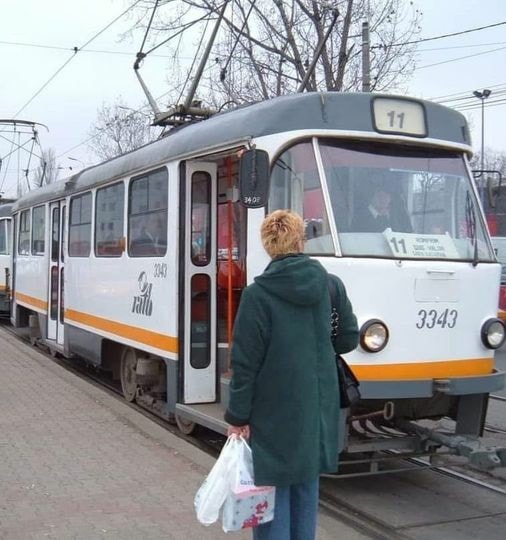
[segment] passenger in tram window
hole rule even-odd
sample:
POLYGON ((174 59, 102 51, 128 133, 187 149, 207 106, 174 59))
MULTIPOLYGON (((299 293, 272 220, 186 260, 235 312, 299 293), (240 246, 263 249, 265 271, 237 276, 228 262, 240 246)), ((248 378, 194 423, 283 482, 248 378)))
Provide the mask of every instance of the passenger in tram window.
POLYGON ((389 228, 396 232, 412 232, 412 227, 407 213, 405 209, 405 204, 401 197, 397 197, 394 202, 391 193, 385 189, 381 188, 376 188, 367 206, 363 206, 358 208, 353 220, 351 229, 355 232, 382 232, 389 228))
POLYGON ((304 222, 300 216, 288 210, 277 210, 266 217, 261 228, 262 244, 272 260, 262 275, 243 291, 235 323, 231 355, 233 375, 230 382, 229 403, 224 419, 230 424, 228 433, 250 438, 254 465, 255 485, 276 485, 275 517, 273 521, 260 525, 252 531, 255 540, 313 539, 316 533, 319 475, 325 472, 336 472, 338 463, 338 425, 341 412, 335 355, 330 335, 330 316, 329 279, 335 279, 340 296, 339 333, 334 342, 337 353, 347 353, 358 345, 357 321, 341 280, 329 274, 319 262, 304 255, 304 222))

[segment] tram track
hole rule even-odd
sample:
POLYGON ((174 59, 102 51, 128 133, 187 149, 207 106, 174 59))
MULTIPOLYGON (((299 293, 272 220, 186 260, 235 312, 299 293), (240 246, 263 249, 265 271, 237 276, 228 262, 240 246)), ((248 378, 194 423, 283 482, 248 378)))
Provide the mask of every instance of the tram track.
MULTIPOLYGON (((47 351, 42 347, 37 346, 36 350, 50 360, 82 379, 100 388, 125 405, 148 418, 174 435, 205 452, 216 459, 226 438, 199 426, 196 434, 190 435, 183 434, 176 425, 168 422, 166 418, 159 415, 145 406, 125 400, 121 390, 120 385, 111 380, 89 363, 81 362, 61 356, 56 356, 47 351)), ((367 511, 361 506, 354 505, 344 498, 339 496, 339 488, 330 490, 326 484, 320 488, 320 505, 321 511, 372 539, 379 540, 408 540, 410 537, 393 525, 367 511)), ((506 495, 506 491, 502 488, 445 467, 434 466, 421 458, 404 458, 415 466, 413 470, 424 469, 482 489, 486 489, 502 495, 506 495)), ((33 347, 28 338, 20 335, 12 328, 3 324, 2 327, 11 335, 28 346, 33 347)), ((332 482, 333 487, 341 480, 337 474, 332 482)))

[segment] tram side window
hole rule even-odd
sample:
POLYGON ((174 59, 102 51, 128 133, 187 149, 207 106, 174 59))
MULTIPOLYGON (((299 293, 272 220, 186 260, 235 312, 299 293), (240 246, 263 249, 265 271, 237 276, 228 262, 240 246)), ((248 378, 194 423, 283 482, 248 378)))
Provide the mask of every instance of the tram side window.
POLYGON ((269 202, 269 212, 279 209, 292 209, 303 217, 306 228, 306 242, 304 252, 314 254, 320 254, 335 253, 325 204, 312 144, 311 142, 304 142, 296 145, 284 152, 275 162, 271 176, 271 188, 269 202))
POLYGON ((32 218, 33 222, 32 233, 32 255, 43 255, 45 250, 45 206, 34 207, 32 218))
POLYGON ((30 241, 31 219, 31 215, 30 210, 26 210, 20 213, 19 228, 18 251, 19 255, 26 255, 30 254, 30 241))
POLYGON ((0 255, 4 255, 8 254, 7 235, 7 231, 6 227, 7 223, 7 220, 1 220, 0 223, 0 255))
POLYGON ((191 255, 192 263, 198 266, 204 266, 210 263, 211 255, 211 216, 210 209, 211 187, 211 177, 208 172, 199 171, 192 174, 191 195, 192 239, 191 237, 192 246, 191 255))
POLYGON ((90 255, 91 235, 92 201, 92 194, 88 193, 71 198, 70 207, 69 234, 69 247, 68 249, 70 257, 87 257, 90 255))
POLYGON ((121 257, 124 247, 123 243, 124 227, 124 183, 118 183, 113 185, 97 190, 96 201, 95 245, 95 255, 102 257, 121 257))
POLYGON ((168 188, 168 177, 166 169, 163 169, 132 180, 129 192, 128 233, 129 251, 130 257, 148 257, 165 256, 167 249, 167 210, 168 188))

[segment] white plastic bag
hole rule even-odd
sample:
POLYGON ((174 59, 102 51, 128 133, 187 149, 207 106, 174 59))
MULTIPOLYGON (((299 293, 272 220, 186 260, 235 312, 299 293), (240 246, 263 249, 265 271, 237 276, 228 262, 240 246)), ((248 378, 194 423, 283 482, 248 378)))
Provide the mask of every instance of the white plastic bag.
POLYGON ((238 445, 234 450, 237 454, 231 477, 230 491, 226 498, 223 508, 222 519, 222 527, 225 532, 234 531, 254 527, 272 520, 274 516, 275 488, 271 486, 258 486, 254 485, 252 455, 250 447, 242 437, 238 441, 238 445))
POLYGON ((224 446, 216 462, 195 496, 194 503, 198 521, 205 525, 209 525, 213 523, 218 519, 220 511, 228 494, 229 494, 232 477, 235 471, 235 464, 237 459, 240 442, 236 437, 229 437, 224 446))

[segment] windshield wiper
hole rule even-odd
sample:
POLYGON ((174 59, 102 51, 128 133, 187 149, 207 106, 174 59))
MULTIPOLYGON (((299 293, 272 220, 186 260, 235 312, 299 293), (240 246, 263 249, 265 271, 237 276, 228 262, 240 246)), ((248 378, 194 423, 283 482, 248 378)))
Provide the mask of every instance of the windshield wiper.
POLYGON ((473 202, 470 195, 469 190, 466 195, 466 224, 471 241, 473 245, 473 259, 472 263, 473 267, 477 266, 479 261, 478 248, 477 236, 476 231, 476 215, 473 202))

